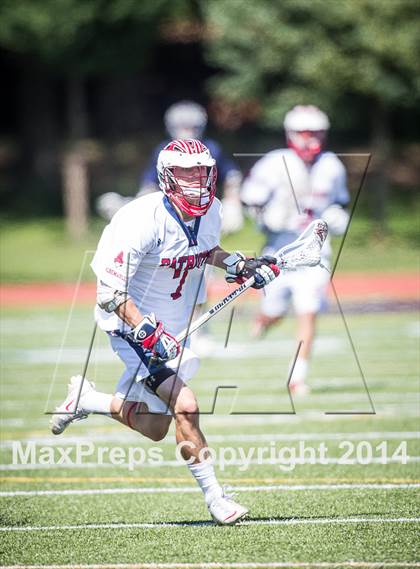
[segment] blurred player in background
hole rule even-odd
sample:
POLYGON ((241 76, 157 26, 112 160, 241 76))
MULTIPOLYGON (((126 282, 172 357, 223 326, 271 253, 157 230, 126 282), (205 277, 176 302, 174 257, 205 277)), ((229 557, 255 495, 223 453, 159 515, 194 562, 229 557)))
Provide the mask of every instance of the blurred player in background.
POLYGON ((275 258, 261 257, 250 259, 237 252, 230 254, 220 248, 221 204, 215 196, 217 172, 216 163, 208 149, 199 140, 174 140, 160 152, 157 163, 160 191, 151 193, 129 203, 116 213, 102 235, 92 265, 98 280, 96 318, 99 327, 108 334, 112 348, 126 366, 113 394, 101 393, 87 380, 80 376, 71 378, 67 397, 52 417, 52 432, 59 435, 73 422, 95 412, 105 414, 154 441, 163 440, 174 418, 177 446, 202 491, 211 516, 220 524, 233 524, 247 514, 248 510, 226 495, 216 478, 213 465, 207 462, 207 443, 199 425, 199 412, 195 395, 187 383, 198 369, 199 358, 186 346, 182 349, 175 337, 187 326, 195 302, 196 290, 204 267, 207 263, 224 269, 227 282, 240 282, 255 276, 254 288, 262 288, 278 275, 275 258))
MULTIPOLYGON (((222 232, 226 234, 233 233, 241 229, 243 222, 242 208, 239 196, 239 191, 242 179, 241 173, 237 166, 228 158, 224 155, 220 146, 217 142, 206 137, 203 138, 208 119, 206 111, 202 106, 194 102, 185 100, 174 104, 167 109, 164 116, 165 127, 171 139, 199 139, 207 146, 218 165, 218 197, 222 198, 223 212, 222 232)), ((137 197, 159 190, 159 183, 156 170, 157 159, 160 151, 169 143, 170 139, 165 139, 154 149, 148 165, 141 177, 137 197)), ((99 197, 96 204, 98 213, 109 221, 118 209, 132 199, 113 192, 109 192, 99 197)))
MULTIPOLYGON (((241 200, 255 218, 261 230, 265 233, 266 241, 263 252, 267 254, 296 239, 299 234, 314 218, 321 217, 328 223, 330 234, 342 235, 347 227, 349 216, 345 209, 349 202, 345 167, 335 154, 324 150, 327 134, 330 124, 327 115, 315 106, 296 106, 285 115, 284 126, 288 148, 271 151, 256 162, 241 188, 241 200)), ((330 272, 319 266, 309 271, 305 268, 285 274, 267 287, 253 330, 254 337, 262 337, 267 330, 285 316, 291 301, 297 318, 297 339, 301 344, 290 382, 292 392, 303 395, 309 390, 305 382, 315 332, 317 315, 325 304, 330 272)), ((330 242, 323 247, 322 264, 329 268, 331 250, 330 242)))

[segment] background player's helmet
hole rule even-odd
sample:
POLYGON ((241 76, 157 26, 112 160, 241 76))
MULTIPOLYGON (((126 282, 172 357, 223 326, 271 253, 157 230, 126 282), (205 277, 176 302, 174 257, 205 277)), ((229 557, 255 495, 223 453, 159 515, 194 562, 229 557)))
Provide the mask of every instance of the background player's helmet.
POLYGON ((294 150, 305 162, 313 162, 321 151, 325 142, 327 132, 330 126, 330 123, 327 115, 315 106, 310 105, 306 106, 298 105, 286 114, 284 122, 288 146, 294 150))
POLYGON ((204 215, 210 207, 215 197, 217 173, 216 162, 205 145, 196 139, 178 140, 170 141, 158 155, 157 168, 160 188, 183 212, 194 217, 204 215), (177 176, 177 168, 194 169, 194 179, 187 186, 177 176))
POLYGON ((164 116, 164 120, 165 126, 172 139, 192 139, 201 138, 207 123, 207 114, 205 109, 200 105, 194 102, 185 100, 174 104, 167 109, 164 116))

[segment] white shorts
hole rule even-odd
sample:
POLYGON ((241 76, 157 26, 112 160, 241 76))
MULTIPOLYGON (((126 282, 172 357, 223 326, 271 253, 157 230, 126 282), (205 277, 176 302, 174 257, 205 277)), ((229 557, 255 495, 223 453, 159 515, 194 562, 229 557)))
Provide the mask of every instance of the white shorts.
POLYGON ((296 314, 317 313, 321 310, 326 303, 326 297, 330 275, 328 271, 319 266, 302 268, 296 271, 283 272, 273 281, 263 289, 264 297, 261 303, 261 310, 263 314, 269 317, 279 317, 284 315, 287 311, 291 301, 296 314))
MULTIPOLYGON (((125 399, 129 401, 143 402, 147 404, 149 412, 171 415, 166 403, 145 386, 144 380, 149 374, 145 365, 143 364, 139 367, 141 361, 138 354, 135 351, 123 338, 116 336, 110 336, 111 346, 113 350, 125 364, 126 368, 119 381, 116 388, 115 396, 120 399, 125 399), (137 371, 136 380, 132 380, 137 371)), ((193 351, 186 347, 182 353, 182 360, 180 364, 181 355, 171 361, 167 362, 166 366, 174 370, 174 374, 178 369, 178 377, 185 382, 192 378, 199 368, 200 360, 193 351)))

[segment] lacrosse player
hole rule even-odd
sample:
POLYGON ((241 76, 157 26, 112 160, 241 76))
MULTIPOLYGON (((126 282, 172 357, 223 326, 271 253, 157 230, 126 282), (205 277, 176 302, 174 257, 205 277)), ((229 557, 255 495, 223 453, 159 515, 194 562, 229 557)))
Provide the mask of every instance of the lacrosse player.
MULTIPOLYGON (((184 100, 174 104, 167 109, 164 116, 164 124, 170 138, 163 141, 155 148, 151 156, 148 166, 141 177, 137 197, 159 190, 159 182, 156 167, 158 156, 161 150, 169 143, 170 139, 200 139, 207 147, 218 164, 218 179, 223 191, 223 206, 222 233, 227 234, 239 231, 243 224, 242 206, 239 197, 239 191, 242 179, 241 172, 233 162, 223 154, 221 147, 216 141, 203 137, 208 118, 206 111, 202 106, 192 101, 184 100)), ((109 192, 99 197, 96 204, 98 212, 105 219, 110 220, 116 211, 131 199, 120 195, 114 192, 109 192)))
MULTIPOLYGON (((271 151, 257 161, 243 185, 241 191, 241 200, 255 218, 267 239, 262 253, 267 254, 290 242, 316 217, 322 217, 328 224, 331 235, 342 235, 347 227, 349 216, 344 208, 350 202, 346 182, 346 172, 344 166, 335 154, 324 150, 327 132, 330 126, 328 116, 315 106, 296 106, 285 115, 284 125, 288 148, 271 151)), ((325 302, 329 276, 329 272, 320 266, 313 269, 301 268, 297 271, 287 273, 267 287, 253 330, 254 337, 261 337, 272 326, 284 317, 291 301, 297 317, 297 338, 301 345, 293 370, 289 386, 294 393, 303 395, 309 390, 305 383, 318 314, 325 302)), ((328 241, 323 249, 322 265, 329 267, 331 249, 328 241)))
MULTIPOLYGON (((219 144, 213 140, 204 137, 203 141, 216 161, 218 168, 218 180, 223 192, 223 214, 221 231, 224 235, 239 231, 243 224, 243 215, 239 192, 242 180, 242 176, 236 165, 224 155, 219 144)), ((164 118, 165 127, 171 139, 202 139, 208 119, 206 110, 200 104, 187 100, 176 103, 169 107, 165 113, 164 118)), ((156 166, 160 151, 168 144, 170 140, 166 139, 154 149, 147 167, 140 179, 139 188, 136 198, 155 191, 159 191, 159 181, 156 166)), ((114 192, 109 192, 99 197, 96 204, 98 212, 106 219, 110 220, 117 210, 133 198, 124 197, 114 192)), ((210 356, 217 347, 208 327, 203 327, 192 338, 194 351, 202 357, 210 356)), ((208 266, 206 276, 203 280, 196 306, 196 317, 205 310, 207 296, 207 283, 212 274, 212 270, 208 266)))
POLYGON ((227 282, 240 282, 253 276, 256 288, 262 288, 275 278, 279 271, 272 257, 246 258, 238 252, 229 255, 219 247, 221 220, 221 203, 215 196, 217 171, 215 161, 207 147, 196 139, 173 140, 160 152, 157 164, 160 191, 133 200, 118 211, 102 234, 92 265, 98 280, 96 318, 99 327, 108 334, 112 348, 127 366, 112 395, 96 391, 94 385, 80 376, 71 379, 67 398, 57 409, 52 419, 53 434, 61 434, 69 424, 94 412, 106 414, 154 441, 163 440, 174 418, 177 444, 183 443, 181 452, 190 470, 203 492, 210 513, 218 524, 232 524, 247 515, 247 509, 232 500, 223 490, 216 478, 213 466, 200 456, 200 451, 208 446, 199 426, 199 411, 194 393, 187 384, 198 368, 199 359, 187 345, 181 347, 174 337, 187 326, 193 308, 203 269, 207 263, 225 269, 227 282))

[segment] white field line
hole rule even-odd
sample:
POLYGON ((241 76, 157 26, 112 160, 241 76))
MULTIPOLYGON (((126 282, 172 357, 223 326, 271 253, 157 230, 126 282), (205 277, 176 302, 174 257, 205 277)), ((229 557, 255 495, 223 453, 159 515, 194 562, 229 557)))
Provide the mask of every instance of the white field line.
MULTIPOLYGON (((351 374, 343 376, 334 373, 332 377, 321 377, 311 376, 310 382, 310 386, 314 389, 322 388, 329 389, 338 387, 340 392, 348 390, 363 389, 363 385, 359 377, 355 374, 351 374)), ((369 374, 369 388, 372 392, 377 393, 383 392, 384 387, 383 380, 388 380, 395 379, 395 374, 382 374, 379 377, 369 374)), ((103 391, 113 390, 116 381, 108 381, 105 383, 100 373, 95 373, 92 369, 88 379, 96 383, 99 388, 103 391)), ((252 377, 229 375, 229 385, 237 382, 242 389, 255 387, 255 378, 252 377)), ((404 375, 406 380, 404 384, 405 388, 411 387, 413 393, 417 393, 416 389, 417 385, 417 376, 415 371, 405 370, 404 375)), ((38 392, 50 386, 51 380, 41 378, 35 383, 25 385, 25 391, 32 390, 38 392)), ((278 388, 279 382, 270 371, 267 371, 266 385, 267 389, 273 389, 278 388)), ((17 382, 4 379, 1 384, 5 391, 10 390, 15 391, 17 382)), ((210 384, 220 381, 220 377, 210 373, 200 381, 204 380, 210 384)), ((68 378, 61 378, 61 392, 65 393, 68 378)), ((287 385, 287 365, 285 365, 284 374, 285 379, 284 384, 287 385)), ((398 391, 393 393, 400 395, 407 392, 398 391)), ((278 372, 278 366, 274 366, 277 371, 277 377, 282 377, 278 372)), ((327 364, 323 364, 324 371, 327 364)), ((263 366, 263 361, 258 364, 263 366)), ((336 368, 331 368, 334 372, 336 368)))
MULTIPOLYGON (((34 349, 10 349, 4 350, 4 358, 10 363, 54 364, 83 363, 86 356, 86 346, 64 347, 65 336, 60 350, 56 347, 50 347, 34 349)), ((213 352, 216 356, 209 356, 209 359, 246 359, 274 354, 278 355, 291 356, 296 348, 296 342, 292 339, 279 339, 274 341, 266 341, 262 343, 242 342, 230 342, 225 350, 222 342, 217 343, 213 352)), ((334 336, 320 336, 315 340, 313 350, 315 355, 345 353, 347 346, 345 340, 334 336)), ((98 360, 102 363, 118 362, 118 358, 108 346, 95 346, 91 355, 92 362, 98 360)))
MULTIPOLYGON (((267 390, 268 394, 264 395, 252 394, 247 394, 240 392, 245 390, 239 381, 235 390, 231 388, 229 392, 219 393, 215 406, 219 405, 235 404, 236 406, 254 404, 254 406, 268 404, 272 407, 274 401, 284 404, 288 399, 287 381, 279 378, 279 385, 267 390)), ((361 384, 359 392, 347 392, 343 389, 342 393, 333 392, 311 393, 304 400, 305 404, 321 403, 324 401, 329 404, 344 403, 350 404, 368 402, 368 397, 361 384)), ((374 403, 387 404, 401 404, 412 405, 413 401, 419 398, 419 391, 377 393, 372 389, 369 390, 374 403)), ((200 394, 200 400, 205 401, 214 399, 214 392, 203 395, 200 394)), ((296 401, 302 402, 303 401, 295 397, 296 401)))
MULTIPOLYGON (((237 420, 237 416, 250 417, 269 414, 274 416, 284 414, 292 415, 293 411, 286 386, 282 394, 273 394, 267 397, 240 396, 241 393, 218 395, 213 413, 214 393, 205 398, 200 396, 202 402, 201 417, 212 416, 210 417, 231 416, 237 420)), ((353 397, 348 394, 332 396, 322 394, 314 396, 309 395, 304 401, 294 396, 294 402, 297 408, 296 415, 307 416, 313 414, 322 415, 326 412, 340 413, 341 411, 357 413, 371 411, 367 394, 363 393, 353 397)), ((388 414, 401 416, 401 412, 419 415, 419 407, 420 397, 418 393, 411 392, 400 398, 391 398, 387 396, 381 402, 381 397, 371 396, 376 408, 376 414, 381 415, 388 414)), ((3 413, 6 411, 20 414, 27 409, 27 402, 20 400, 12 400, 2 399, 2 406, 3 413)), ((50 406, 44 410, 50 415, 54 407, 50 406)))
POLYGON ((55 565, 19 565, 1 566, 2 569, 285 569, 289 568, 294 569, 333 569, 348 568, 365 569, 400 568, 416 568, 420 567, 420 562, 387 562, 344 561, 346 562, 211 562, 189 563, 141 563, 123 564, 119 563, 113 564, 89 564, 55 565))
MULTIPOLYGON (((282 441, 313 441, 374 440, 382 441, 385 440, 412 440, 420 439, 420 431, 402 431, 398 432, 390 431, 376 432, 349 432, 333 433, 329 432, 319 433, 274 433, 244 434, 208 435, 206 438, 208 442, 217 443, 235 442, 282 441)), ((64 446, 74 444, 80 444, 92 442, 108 442, 123 443, 127 446, 130 442, 139 443, 139 435, 130 431, 124 432, 115 431, 108 433, 93 433, 88 436, 67 436, 64 438, 58 438, 55 436, 38 437, 38 436, 20 439, 20 443, 36 442, 34 443, 50 446, 64 446)), ((0 447, 11 448, 16 440, 9 439, 1 442, 0 447)), ((175 445, 175 438, 171 436, 160 442, 159 444, 175 445)))
MULTIPOLYGON (((257 405, 261 407, 261 411, 265 411, 263 405, 270 405, 270 409, 274 408, 273 403, 277 402, 283 408, 289 401, 289 394, 287 388, 287 381, 280 379, 278 385, 268 390, 267 394, 263 395, 244 393, 246 387, 239 382, 232 387, 217 394, 216 406, 226 407, 230 405, 238 408, 237 412, 241 412, 241 408, 252 404, 254 410, 257 405)), ((346 403, 348 405, 359 403, 369 402, 368 396, 361 384, 359 392, 348 392, 344 390, 340 393, 335 392, 311 393, 303 400, 296 397, 294 399, 301 404, 310 405, 324 402, 329 405, 346 403)), ((370 393, 374 403, 391 406, 400 405, 412 406, 415 401, 420 399, 419 391, 377 393, 371 388, 370 393)), ((25 406, 23 402, 15 397, 11 399, 3 397, 2 406, 14 407, 25 406)), ((207 408, 209 401, 213 404, 216 391, 200 394, 200 399, 207 408)))
MULTIPOLYGON (((270 413, 292 412, 286 384, 268 395, 263 396, 248 394, 242 394, 240 385, 228 392, 222 389, 214 403, 215 393, 200 395, 202 406, 202 416, 204 417, 215 404, 213 416, 231 414, 256 415, 270 413)), ((331 393, 309 394, 303 401, 297 397, 293 398, 298 410, 299 415, 319 409, 318 414, 322 414, 326 411, 341 411, 345 404, 345 410, 353 409, 365 411, 370 411, 368 395, 364 392, 358 393, 331 393)), ((371 397, 377 409, 377 414, 401 409, 417 411, 420 400, 420 394, 415 391, 403 393, 386 393, 375 394, 371 389, 371 397)), ((3 410, 16 411, 26 409, 26 402, 18 399, 7 399, 3 396, 2 403, 3 410)), ((54 407, 45 410, 51 414, 54 407)))
MULTIPOLYGON (((85 524, 70 525, 36 526, 10 526, 0 527, 0 532, 70 531, 74 530, 95 529, 163 529, 168 528, 214 526, 214 523, 210 521, 200 521, 187 523, 183 522, 153 523, 125 523, 85 524)), ((240 526, 271 525, 311 525, 350 524, 371 523, 375 524, 392 523, 420 523, 420 517, 393 517, 389 518, 369 517, 348 517, 344 518, 323 518, 301 519, 293 519, 247 520, 241 522, 240 526)))
MULTIPOLYGON (((360 462, 356 459, 347 459, 344 462, 342 457, 308 460, 295 459, 292 465, 283 460, 275 459, 253 459, 244 461, 239 459, 233 460, 226 460, 225 467, 255 465, 269 465, 282 467, 286 470, 292 470, 291 466, 312 465, 319 465, 326 466, 331 464, 335 464, 347 466, 352 465, 361 465, 365 467, 374 464, 381 464, 385 466, 392 463, 403 464, 416 463, 420 462, 420 456, 407 456, 405 463, 399 458, 386 457, 385 461, 382 457, 374 457, 370 459, 368 464, 360 462)), ((94 462, 89 462, 77 464, 73 462, 68 464, 58 462, 50 464, 4 464, 0 465, 0 471, 13 471, 55 469, 60 469, 67 468, 71 469, 108 468, 128 468, 130 465, 126 462, 118 464, 94 462)), ((184 467, 185 463, 178 460, 156 460, 136 465, 142 468, 159 468, 163 466, 170 467, 184 467)), ((215 459, 214 464, 218 465, 219 461, 215 459)))
POLYGON ((273 561, 261 562, 254 562, 232 563, 226 562, 194 563, 106 563, 101 565, 95 564, 89 565, 85 564, 63 565, 3 565, 1 569, 289 569, 338 569, 342 568, 369 569, 381 569, 384 567, 420 567, 420 562, 400 561, 342 561, 304 562, 273 561))
MULTIPOLYGON (((246 425, 262 425, 267 426, 293 422, 297 423, 308 422, 323 422, 330 421, 332 416, 334 421, 358 418, 366 419, 366 416, 374 415, 376 419, 400 418, 402 417, 419 419, 420 413, 419 409, 420 401, 416 394, 416 399, 412 398, 410 402, 404 402, 384 404, 373 400, 377 412, 373 413, 367 398, 359 401, 346 400, 342 402, 322 400, 318 402, 294 398, 296 409, 294 413, 289 399, 281 401, 277 405, 273 405, 273 400, 270 401, 270 407, 265 403, 255 404, 252 411, 250 407, 251 403, 247 404, 238 399, 240 404, 236 405, 234 400, 217 402, 214 412, 210 406, 202 407, 200 415, 200 421, 215 427, 230 426, 236 427, 246 425)), ((2 401, 2 410, 3 414, 23 416, 27 407, 27 402, 17 401, 7 403, 2 401)), ((47 433, 49 430, 48 423, 54 408, 50 407, 42 421, 34 418, 34 425, 40 425, 47 433)), ((33 421, 27 418, 25 425, 30 425, 33 421)), ((44 416, 44 411, 39 410, 39 416, 44 416)))
MULTIPOLYGON (((216 410, 213 415, 219 414, 218 407, 225 409, 230 406, 237 414, 241 413, 245 415, 272 414, 288 412, 292 412, 287 386, 286 378, 284 382, 276 386, 265 395, 252 395, 252 393, 245 394, 240 383, 235 385, 227 391, 224 385, 218 385, 223 390, 218 393, 215 405, 216 410), (247 409, 248 405, 252 405, 251 409, 247 409)), ((298 413, 315 410, 319 413, 330 411, 333 404, 340 411, 345 403, 345 411, 352 407, 364 411, 369 410, 369 400, 361 385, 360 392, 322 393, 311 393, 302 400, 295 395, 293 399, 299 408, 298 413)), ((376 393, 370 389, 372 399, 380 408, 379 413, 388 410, 399 409, 403 406, 408 409, 418 409, 418 402, 420 398, 418 391, 412 391, 404 393, 376 393)), ((198 394, 202 404, 201 414, 204 416, 209 413, 214 404, 216 388, 210 393, 198 394)), ((2 408, 10 410, 27 408, 27 403, 18 397, 8 398, 4 396, 2 400, 2 408)), ((55 410, 55 405, 60 403, 63 398, 62 394, 57 397, 56 403, 45 408, 45 414, 55 410)), ((105 392, 112 392, 113 387, 108 387, 105 392)), ((38 416, 42 415, 44 411, 38 410, 38 416)), ((222 415, 227 413, 222 410, 222 415)))
MULTIPOLYGON (((279 484, 277 485, 233 486, 228 488, 235 492, 258 492, 265 491, 269 492, 284 491, 341 490, 352 490, 356 489, 365 490, 408 490, 420 488, 420 483, 357 483, 353 484, 342 483, 340 484, 312 484, 290 485, 279 484)), ((132 488, 86 489, 48 490, 14 491, 4 491, 0 492, 0 497, 33 496, 100 495, 127 494, 160 494, 193 493, 200 492, 199 487, 154 487, 132 488)))
MULTIPOLYGON (((412 409, 409 410, 405 408, 402 412, 401 406, 398 405, 393 408, 381 409, 377 410, 375 414, 370 415, 360 414, 360 406, 355 407, 355 412, 351 414, 338 414, 330 411, 330 414, 325 414, 326 409, 314 410, 299 410, 294 415, 291 411, 286 414, 274 414, 270 415, 248 414, 235 415, 217 414, 210 415, 200 414, 200 422, 208 429, 222 427, 239 428, 243 431, 245 425, 250 427, 257 426, 282 425, 286 423, 289 427, 292 422, 294 425, 314 422, 324 424, 339 421, 345 423, 349 422, 354 423, 355 419, 364 420, 368 417, 375 417, 375 421, 386 420, 390 418, 396 418, 401 419, 402 415, 406 418, 414 418, 418 421, 419 415, 418 405, 413 405, 412 409)), ((30 420, 31 423, 42 426, 45 431, 48 427, 48 418, 40 419, 30 420)), ((26 430, 18 433, 20 437, 26 436, 29 432, 26 430)), ((338 404, 335 412, 342 410, 338 404)), ((28 420, 24 421, 20 424, 28 424, 28 420)), ((369 409, 365 409, 364 412, 369 412, 369 409)), ((26 405, 22 403, 22 409, 26 405)))
MULTIPOLYGON (((359 413, 362 411, 365 413, 370 412, 369 407, 360 405, 354 406, 355 411, 351 414, 339 414, 343 409, 338 403, 336 409, 325 409, 321 408, 317 410, 310 409, 306 410, 298 410, 295 415, 291 413, 285 414, 260 415, 257 413, 250 414, 232 415, 215 414, 210 416, 200 415, 200 422, 207 421, 209 425, 220 426, 237 426, 240 424, 243 429, 243 425, 263 425, 289 423, 293 420, 294 423, 320 421, 318 422, 338 421, 354 421, 355 418, 361 418, 366 420, 367 415, 359 413), (327 410, 330 414, 324 414, 327 410)), ((412 417, 418 419, 419 415, 419 410, 418 405, 413 404, 408 410, 405 405, 403 411, 401 405, 382 407, 376 410, 375 416, 375 420, 393 418, 407 418, 412 417)), ((348 406, 344 411, 349 411, 348 406)))
MULTIPOLYGON (((263 405, 268 403, 273 404, 273 400, 283 404, 288 401, 289 394, 287 388, 287 376, 280 375, 275 382, 267 386, 265 393, 254 393, 250 390, 255 387, 255 381, 246 382, 241 378, 231 378, 228 384, 224 381, 217 383, 214 377, 202 381, 208 381, 211 386, 215 386, 213 390, 208 389, 200 392, 199 396, 202 403, 207 405, 210 400, 212 404, 216 393, 216 387, 222 388, 217 394, 216 405, 234 403, 245 405, 251 403, 263 405), (229 390, 225 389, 228 385, 229 390)), ((309 386, 314 389, 304 399, 294 398, 301 404, 309 404, 321 402, 336 403, 359 403, 368 400, 363 384, 359 380, 359 383, 350 385, 339 385, 340 391, 327 391, 317 392, 317 388, 327 388, 326 383, 317 385, 311 382, 309 386)), ((413 385, 411 390, 401 391, 383 391, 383 387, 375 388, 368 384, 370 394, 374 402, 385 404, 397 404, 401 403, 412 404, 420 395, 416 385, 413 385)), ((15 390, 16 386, 10 387, 10 394, 3 384, 4 393, 2 400, 5 405, 13 406, 23 402, 27 407, 27 401, 23 400, 15 390)), ((55 394, 57 398, 56 404, 60 403, 66 390, 63 384, 63 389, 55 394)), ((115 385, 106 385, 100 389, 108 393, 113 391, 115 385)), ((96 380, 92 376, 88 376, 91 381, 96 380)), ((37 392, 39 396, 39 386, 37 392)))
MULTIPOLYGON (((258 405, 265 405, 270 404, 271 408, 273 407, 273 402, 277 401, 281 404, 285 403, 289 397, 286 384, 282 387, 266 396, 242 395, 240 389, 240 385, 238 385, 236 396, 233 394, 227 394, 219 395, 216 404, 224 405, 230 403, 240 409, 242 406, 254 404, 254 408, 258 405)), ((335 393, 310 393, 305 400, 305 404, 310 405, 325 402, 329 405, 345 403, 349 405, 354 405, 357 403, 368 403, 368 394, 362 391, 358 393, 353 392, 335 393)), ((375 404, 386 405, 400 404, 410 406, 419 398, 419 393, 414 391, 407 393, 396 392, 382 393, 375 393, 372 389, 370 393, 375 404)), ((295 397, 295 401, 302 401, 295 397)))
MULTIPOLYGON (((253 426, 283 425, 284 423, 291 424, 311 423, 311 428, 313 428, 313 423, 323 424, 339 420, 342 422, 354 421, 355 415, 326 415, 324 409, 316 411, 312 410, 303 411, 299 410, 296 414, 274 415, 241 415, 241 416, 221 414, 207 415, 202 414, 199 419, 206 424, 208 429, 228 426, 232 429, 239 429, 243 433, 244 425, 253 426)), ((43 432, 47 432, 49 416, 41 414, 35 418, 25 419, 20 417, 0 420, 0 424, 3 428, 12 427, 21 427, 31 425, 31 430, 24 429, 10 433, 10 432, 3 433, 4 439, 8 436, 19 436, 19 438, 31 436, 36 427, 43 432)), ((401 412, 393 410, 386 413, 381 409, 375 416, 376 423, 381 420, 386 420, 390 417, 396 417, 401 418, 401 412)), ((404 411, 404 417, 414 417, 418 419, 419 413, 418 408, 412 412, 404 411)), ((108 426, 107 432, 113 431, 112 423, 107 421, 108 426)), ((94 426, 90 428, 90 432, 95 432, 98 428, 94 426)), ((127 438, 131 435, 127 430, 127 438)), ((100 428, 101 432, 106 428, 100 428)), ((340 411, 340 406, 336 408, 340 411)), ((39 435, 39 431, 35 434, 39 435)))

